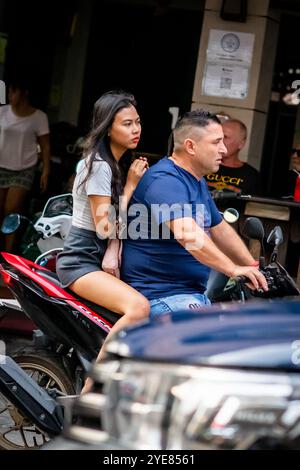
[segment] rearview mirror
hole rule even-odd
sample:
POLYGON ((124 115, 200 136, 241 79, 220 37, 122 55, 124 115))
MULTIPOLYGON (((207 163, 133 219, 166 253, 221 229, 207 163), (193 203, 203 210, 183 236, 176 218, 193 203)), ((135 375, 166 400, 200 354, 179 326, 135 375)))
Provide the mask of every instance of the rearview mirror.
POLYGON ((236 223, 239 218, 239 212, 234 208, 227 208, 223 213, 223 217, 227 223, 228 222, 230 224, 236 223))
POLYGON ((8 214, 4 219, 1 227, 1 231, 2 233, 7 235, 8 234, 14 233, 19 227, 21 223, 21 218, 19 214, 8 214))
POLYGON ((263 239, 265 234, 263 225, 261 221, 258 218, 254 217, 251 217, 247 218, 244 224, 242 231, 242 235, 250 239, 259 240, 261 243, 263 239))
POLYGON ((282 244, 283 240, 283 233, 281 227, 277 226, 273 228, 269 235, 267 239, 267 243, 272 244, 276 246, 282 244))

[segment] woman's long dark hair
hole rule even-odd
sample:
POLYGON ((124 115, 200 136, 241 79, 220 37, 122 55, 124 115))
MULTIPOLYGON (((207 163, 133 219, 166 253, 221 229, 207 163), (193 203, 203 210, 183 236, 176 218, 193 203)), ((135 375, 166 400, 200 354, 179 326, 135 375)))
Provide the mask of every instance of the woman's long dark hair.
POLYGON ((94 161, 105 160, 109 165, 112 172, 112 203, 117 211, 119 204, 119 197, 122 193, 126 180, 126 175, 130 164, 131 156, 130 152, 126 152, 118 163, 113 156, 109 143, 108 133, 118 112, 123 109, 132 106, 136 107, 136 102, 133 95, 123 91, 111 91, 102 95, 96 102, 94 106, 92 125, 91 131, 88 135, 85 143, 83 156, 86 160, 87 174, 85 178, 80 184, 84 184, 88 179, 91 173, 94 161))

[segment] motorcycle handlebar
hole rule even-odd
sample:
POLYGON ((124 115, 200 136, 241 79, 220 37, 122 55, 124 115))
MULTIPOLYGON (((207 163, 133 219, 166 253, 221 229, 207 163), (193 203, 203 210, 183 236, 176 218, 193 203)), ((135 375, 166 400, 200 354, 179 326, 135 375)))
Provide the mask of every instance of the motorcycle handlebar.
POLYGON ((251 282, 249 278, 245 276, 239 276, 235 277, 236 282, 240 283, 241 284, 246 284, 247 282, 251 282))
MULTIPOLYGON (((271 275, 271 274, 267 268, 263 269, 260 269, 260 272, 262 272, 266 278, 268 285, 269 288, 272 288, 274 284, 274 279, 271 275)), ((238 276, 234 279, 240 284, 245 284, 251 282, 249 278, 246 276, 238 276)))
MULTIPOLYGON (((258 270, 265 276, 268 285, 269 291, 271 291, 275 288, 278 283, 280 274, 275 267, 275 269, 273 268, 272 270, 271 266, 267 266, 258 270)), ((249 278, 245 276, 237 276, 235 279, 238 284, 244 285, 247 283, 251 282, 249 278)), ((261 291, 259 288, 259 292, 261 291)))
POLYGON ((225 199, 250 199, 251 197, 251 195, 246 195, 244 194, 227 191, 219 190, 215 190, 211 192, 211 195, 214 200, 225 199))

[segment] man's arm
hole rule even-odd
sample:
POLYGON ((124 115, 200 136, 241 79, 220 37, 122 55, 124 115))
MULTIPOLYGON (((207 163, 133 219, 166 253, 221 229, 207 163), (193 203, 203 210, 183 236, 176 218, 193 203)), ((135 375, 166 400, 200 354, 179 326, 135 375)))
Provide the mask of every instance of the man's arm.
POLYGON ((242 240, 233 228, 224 220, 221 223, 215 226, 210 229, 211 234, 211 238, 216 246, 225 254, 235 263, 239 265, 253 265, 255 261, 251 254, 242 240))
MULTIPOLYGON (((193 218, 182 218, 166 222, 168 226, 172 231, 177 241, 196 259, 203 264, 224 274, 230 277, 245 276, 250 280, 253 288, 257 289, 261 287, 265 290, 268 290, 266 279, 258 269, 245 263, 239 265, 234 263, 227 255, 223 253, 201 228, 198 226, 193 218)), ((254 261, 250 254, 249 263, 250 265, 254 261)))

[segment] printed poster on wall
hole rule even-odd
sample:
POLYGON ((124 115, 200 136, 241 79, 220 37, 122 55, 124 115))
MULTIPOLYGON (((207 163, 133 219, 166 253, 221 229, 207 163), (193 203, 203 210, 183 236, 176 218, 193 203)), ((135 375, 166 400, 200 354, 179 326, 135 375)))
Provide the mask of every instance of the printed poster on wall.
POLYGON ((252 63, 254 41, 255 35, 251 33, 232 32, 219 30, 211 30, 209 36, 202 86, 202 95, 242 99, 246 98, 248 94, 248 85, 250 68, 252 63))

